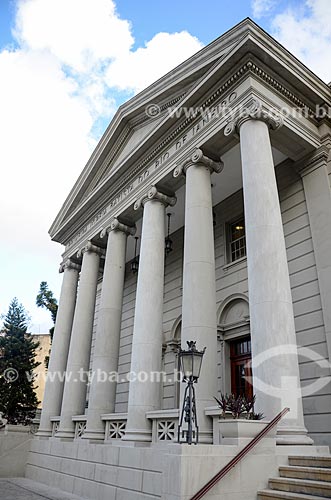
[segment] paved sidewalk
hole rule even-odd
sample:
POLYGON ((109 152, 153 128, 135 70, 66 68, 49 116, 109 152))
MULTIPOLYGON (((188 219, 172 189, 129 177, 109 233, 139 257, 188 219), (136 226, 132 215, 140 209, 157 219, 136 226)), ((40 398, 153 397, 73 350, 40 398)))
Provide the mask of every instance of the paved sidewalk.
POLYGON ((30 480, 25 478, 5 478, 0 480, 0 500, 73 500, 86 500, 81 497, 68 493, 62 491, 30 480))

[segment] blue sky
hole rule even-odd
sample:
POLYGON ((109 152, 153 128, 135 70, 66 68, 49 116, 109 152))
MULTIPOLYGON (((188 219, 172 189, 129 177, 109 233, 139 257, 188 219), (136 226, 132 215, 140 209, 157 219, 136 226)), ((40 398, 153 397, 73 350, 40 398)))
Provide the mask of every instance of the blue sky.
POLYGON ((31 332, 46 332, 51 326, 49 315, 35 307, 34 302, 41 280, 46 281, 58 297, 62 278, 57 272, 63 250, 60 245, 51 242, 47 232, 60 207, 119 104, 148 85, 247 16, 252 18, 277 39, 327 82, 331 80, 330 65, 325 64, 331 52, 331 2, 327 0, 245 0, 233 2, 210 0, 158 0, 0 0, 0 7, 0 177, 1 192, 0 203, 0 232, 2 239, 0 250, 0 313, 5 313, 11 299, 16 295, 31 314, 31 332))

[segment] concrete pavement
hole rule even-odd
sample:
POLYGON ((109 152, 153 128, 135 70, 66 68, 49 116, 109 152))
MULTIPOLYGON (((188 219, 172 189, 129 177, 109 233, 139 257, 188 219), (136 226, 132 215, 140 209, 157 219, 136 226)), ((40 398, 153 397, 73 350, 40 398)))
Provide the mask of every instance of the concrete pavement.
POLYGON ((25 478, 0 478, 0 500, 73 500, 86 500, 81 497, 68 493, 62 491, 56 488, 50 488, 50 487, 25 478))

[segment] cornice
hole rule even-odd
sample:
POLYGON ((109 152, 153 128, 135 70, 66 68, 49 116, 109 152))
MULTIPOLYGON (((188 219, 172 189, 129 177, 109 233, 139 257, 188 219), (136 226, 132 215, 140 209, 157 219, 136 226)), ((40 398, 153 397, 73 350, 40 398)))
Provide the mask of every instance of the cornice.
POLYGON ((127 124, 126 125, 121 132, 118 139, 111 148, 104 161, 101 165, 99 169, 93 178, 91 182, 87 192, 83 196, 82 200, 84 200, 93 192, 96 187, 98 183, 102 178, 106 172, 111 162, 114 161, 120 152, 120 151, 129 140, 133 133, 133 129, 127 124))
MULTIPOLYGON (((130 125, 125 128, 121 134, 118 140, 111 149, 101 167, 101 171, 97 174, 93 183, 87 194, 87 197, 96 188, 97 184, 103 177, 109 168, 111 164, 118 156, 123 148, 128 142, 135 132, 134 128, 147 122, 151 120, 151 118, 148 118, 145 111, 135 121, 134 119, 130 121, 130 125)), ((186 95, 183 92, 181 95, 159 106, 160 113, 161 113, 178 102, 186 95)), ((111 168, 109 171, 109 177, 113 173, 111 168)))
POLYGON ((299 161, 294 164, 294 167, 298 174, 302 177, 311 173, 315 170, 321 167, 326 165, 329 158, 330 152, 330 148, 327 144, 323 144, 322 146, 317 149, 311 154, 307 155, 306 157, 299 161))
POLYGON ((269 73, 253 62, 254 61, 249 60, 246 64, 248 71, 257 76, 284 97, 289 101, 296 106, 300 108, 307 108, 309 112, 310 116, 314 116, 314 111, 308 104, 304 102, 292 92, 281 83, 274 78, 269 73))
MULTIPOLYGON (((163 113, 165 111, 170 107, 175 105, 176 104, 185 97, 186 93, 187 92, 181 92, 178 96, 173 98, 170 100, 166 100, 166 102, 162 103, 162 102, 157 104, 158 110, 158 115, 163 113)), ((131 120, 130 122, 133 127, 136 127, 152 119, 146 114, 146 107, 141 114, 135 119, 131 120)))

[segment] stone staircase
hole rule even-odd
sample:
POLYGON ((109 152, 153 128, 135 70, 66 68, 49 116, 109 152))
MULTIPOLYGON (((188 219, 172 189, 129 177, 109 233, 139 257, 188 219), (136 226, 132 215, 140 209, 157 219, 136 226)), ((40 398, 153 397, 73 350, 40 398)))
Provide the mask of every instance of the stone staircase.
POLYGON ((258 500, 312 500, 331 499, 331 456, 293 456, 289 458, 289 466, 279 466, 279 471, 280 477, 271 479, 269 481, 268 489, 262 490, 258 492, 258 500))

